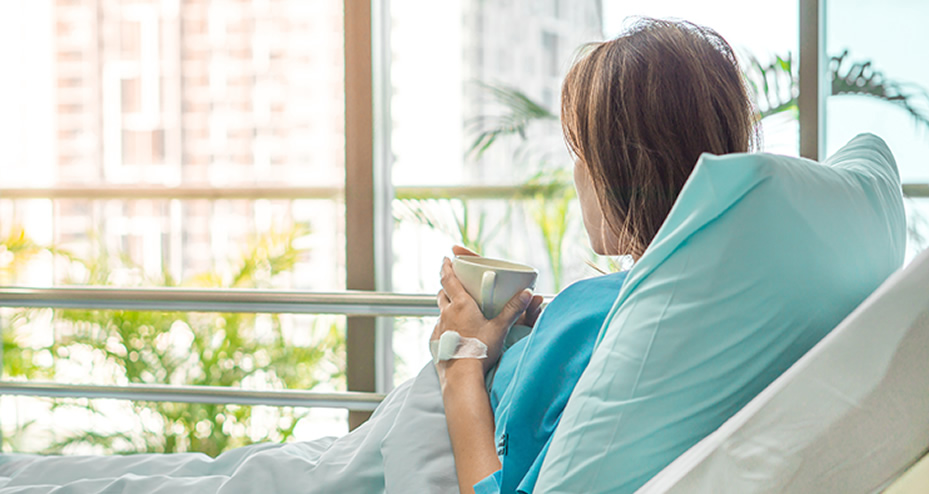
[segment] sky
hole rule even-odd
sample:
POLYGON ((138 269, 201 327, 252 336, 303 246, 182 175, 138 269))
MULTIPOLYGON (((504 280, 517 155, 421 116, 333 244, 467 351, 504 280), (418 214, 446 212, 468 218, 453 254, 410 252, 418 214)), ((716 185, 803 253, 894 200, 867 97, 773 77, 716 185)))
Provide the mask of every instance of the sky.
POLYGON ((625 0, 604 0, 604 34, 609 37, 615 36, 622 31, 623 24, 628 17, 641 16, 682 19, 715 29, 737 50, 746 50, 763 59, 771 55, 797 51, 798 41, 797 19, 798 15, 797 1, 780 0, 763 2, 740 0, 695 1, 689 0, 650 0, 646 2, 625 0))

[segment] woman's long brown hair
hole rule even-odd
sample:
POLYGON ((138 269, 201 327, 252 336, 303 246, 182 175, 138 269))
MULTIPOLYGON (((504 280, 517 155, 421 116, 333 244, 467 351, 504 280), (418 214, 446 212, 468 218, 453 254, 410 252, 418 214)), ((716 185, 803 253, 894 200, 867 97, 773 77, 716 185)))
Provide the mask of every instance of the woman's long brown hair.
POLYGON ((638 259, 659 229, 702 152, 721 154, 748 151, 758 139, 753 108, 731 46, 713 30, 685 22, 641 19, 620 37, 596 45, 572 67, 564 82, 562 90, 562 124, 568 146, 588 170, 608 227, 620 244, 621 251, 638 259))

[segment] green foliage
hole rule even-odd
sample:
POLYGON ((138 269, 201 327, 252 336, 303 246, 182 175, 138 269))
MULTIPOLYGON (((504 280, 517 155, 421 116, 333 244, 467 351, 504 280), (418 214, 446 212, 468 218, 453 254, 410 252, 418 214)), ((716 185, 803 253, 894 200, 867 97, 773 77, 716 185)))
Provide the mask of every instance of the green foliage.
POLYGON ((797 100, 799 92, 796 67, 793 61, 792 55, 788 53, 786 57, 776 56, 775 60, 763 65, 754 55, 745 56, 746 65, 743 72, 745 79, 752 91, 756 103, 759 107, 759 118, 765 118, 772 115, 789 112, 796 118, 798 114, 797 100))
MULTIPOLYGON (((898 107, 909 113, 916 123, 929 129, 929 92, 919 86, 889 79, 880 71, 875 70, 871 61, 849 62, 849 53, 846 49, 842 54, 830 57, 829 70, 830 94, 834 96, 863 96, 875 98, 898 107)), ((760 119, 786 112, 797 115, 799 91, 799 74, 798 65, 794 63, 792 55, 788 53, 786 57, 777 56, 774 61, 763 65, 755 56, 749 55, 744 57, 747 63, 744 70, 745 78, 751 88, 760 111, 760 119)))
MULTIPOLYGON (((516 193, 487 199, 505 199, 505 213, 490 226, 486 210, 470 200, 463 198, 439 197, 427 191, 417 196, 398 197, 397 221, 412 220, 448 235, 454 241, 476 252, 487 252, 487 246, 509 222, 515 200, 519 202, 539 229, 552 272, 556 289, 560 289, 562 277, 562 249, 571 214, 569 205, 574 196, 574 189, 568 173, 562 167, 549 170, 543 157, 533 168, 538 171, 519 187, 516 193)), ((524 142, 527 138, 527 129, 531 124, 542 121, 557 121, 559 117, 517 89, 509 87, 478 83, 491 99, 505 110, 503 115, 479 117, 468 125, 477 134, 467 154, 479 160, 487 149, 504 137, 517 136, 524 142)))
POLYGON ((54 375, 50 367, 37 364, 36 362, 41 361, 40 353, 49 350, 32 348, 26 341, 26 333, 20 329, 29 322, 26 311, 18 311, 5 321, 0 320, 0 324, 3 324, 2 341, 2 368, 4 376, 31 379, 47 379, 54 375))
POLYGON ((45 250, 27 237, 23 228, 17 226, 12 228, 4 235, 0 237, 0 285, 10 285, 14 283, 16 274, 20 271, 34 258, 45 250))
POLYGON ((486 246, 507 223, 510 215, 510 207, 507 203, 505 216, 488 227, 489 216, 486 211, 472 201, 463 199, 435 198, 424 199, 416 198, 397 199, 399 207, 396 212, 398 221, 413 220, 434 230, 442 232, 457 243, 476 252, 485 252, 486 246))
POLYGON ((527 127, 532 123, 543 120, 558 121, 558 116, 530 98, 517 89, 509 87, 478 83, 491 97, 494 101, 506 109, 507 113, 503 115, 494 117, 490 116, 480 117, 472 122, 472 126, 480 129, 468 152, 479 159, 486 150, 500 137, 516 134, 525 140, 527 127))
MULTIPOLYGON (((30 347, 25 341, 27 335, 22 330, 39 311, 16 311, 0 320, 0 327, 2 327, 2 371, 5 376, 20 377, 31 379, 36 378, 47 378, 51 376, 50 369, 44 366, 35 365, 33 362, 40 359, 39 355, 42 350, 30 347)), ((32 240, 21 226, 13 226, 4 234, 0 234, 0 285, 15 285, 19 274, 33 260, 44 253, 49 255, 53 250, 41 246, 32 240)))
POLYGON ((881 71, 874 70, 871 61, 845 63, 848 56, 847 50, 840 55, 831 57, 830 65, 831 81, 831 90, 833 95, 845 95, 866 96, 875 98, 903 109, 911 115, 916 123, 929 129, 929 92, 920 86, 887 79, 881 71))
POLYGON ((542 235, 543 243, 553 277, 554 292, 560 291, 562 284, 562 256, 564 240, 570 223, 570 206, 576 196, 569 172, 563 169, 555 169, 547 172, 540 172, 528 182, 532 184, 544 183, 551 186, 545 193, 539 192, 527 205, 531 215, 542 235))
MULTIPOLYGON (((316 332, 323 335, 311 345, 296 345, 278 315, 183 313, 85 310, 68 310, 55 310, 56 336, 49 346, 32 349, 17 339, 22 331, 4 332, 4 370, 9 376, 64 378, 54 371, 76 357, 92 358, 95 376, 105 375, 114 382, 230 386, 256 386, 278 388, 311 389, 323 380, 343 379, 342 372, 321 370, 322 362, 343 359, 345 333, 334 323, 322 318, 316 319, 316 332), (56 367, 47 369, 37 364, 36 354, 45 352, 56 356, 56 367)), ((253 442, 286 440, 306 412, 284 407, 272 412, 273 424, 266 430, 260 430, 252 407, 220 404, 153 403, 133 402, 131 408, 137 423, 132 433, 83 431, 52 444, 43 452, 54 453, 74 445, 97 446, 110 453, 199 451, 211 455, 253 442)), ((306 252, 294 246, 294 241, 308 232, 304 227, 257 237, 245 250, 227 277, 210 271, 191 278, 185 286, 224 288, 267 288, 275 276, 290 271, 306 252)), ((78 262, 84 267, 83 279, 70 281, 107 284, 117 270, 137 270, 129 261, 101 250, 97 258, 78 262)), ((76 408, 105 420, 92 400, 55 400, 51 408, 76 408)), ((13 319, 20 326, 37 322, 47 311, 21 311, 13 319)), ((167 275, 154 279, 142 279, 140 286, 172 286, 177 284, 167 275)))

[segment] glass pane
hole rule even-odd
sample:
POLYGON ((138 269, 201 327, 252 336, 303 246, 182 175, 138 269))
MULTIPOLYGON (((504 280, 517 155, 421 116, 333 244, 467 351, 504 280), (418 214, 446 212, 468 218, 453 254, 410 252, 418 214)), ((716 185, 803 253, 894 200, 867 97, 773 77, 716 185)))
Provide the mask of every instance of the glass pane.
POLYGON ((929 198, 907 198, 904 203, 907 217, 907 241, 906 262, 911 261, 915 256, 929 247, 929 198))
POLYGON ((85 198, 18 200, 0 198, 0 238, 24 234, 46 253, 32 257, 30 267, 19 270, 15 284, 107 283, 134 284, 191 283, 209 273, 228 287, 245 251, 274 236, 291 235, 302 247, 290 266, 273 266, 276 276, 257 285, 332 290, 344 289, 344 210, 340 192, 344 178, 344 127, 342 3, 337 1, 211 2, 165 2, 161 0, 127 0, 102 3, 83 1, 37 2, 0 6, 0 55, 19 69, 0 83, 0 146, 5 152, 0 164, 1 188, 90 186, 99 187, 177 186, 204 189, 214 200, 155 200, 124 198, 94 201, 94 193, 85 198), (83 262, 109 257, 108 263, 135 269, 146 278, 119 276, 93 281, 63 264, 61 256, 73 256, 83 262), (321 191, 312 197, 297 194, 270 201, 255 195, 223 200, 221 187, 315 187, 321 191))
MULTIPOLYGON (((790 59, 797 51, 797 4, 780 4, 765 10, 765 22, 745 22, 745 3, 734 0, 707 2, 668 0, 638 3, 615 0, 496 2, 463 0, 454 2, 390 2, 391 87, 391 146, 395 189, 393 241, 393 287, 395 291, 434 293, 440 288, 437 272, 441 259, 454 243, 463 243, 488 256, 510 258, 539 268, 538 292, 552 293, 576 280, 598 274, 586 264, 589 260, 604 269, 614 269, 623 261, 598 258, 590 251, 573 192, 571 161, 564 144, 558 119, 561 82, 581 45, 619 34, 627 16, 681 17, 717 29, 746 61, 754 56, 762 65, 790 59), (423 189, 430 185, 541 185, 555 185, 514 201, 514 191, 471 191, 423 189), (530 120, 521 133, 508 125, 514 115, 530 120), (499 135, 487 134, 494 129, 504 129, 499 135)), ((397 379, 429 358, 422 353, 431 327, 426 319, 398 321, 393 345, 398 355, 397 379)), ((797 155, 798 129, 794 112, 786 111, 763 119, 765 150, 797 155)), ((795 65, 779 72, 782 93, 756 96, 792 101, 795 65)))
MULTIPOLYGON (((127 311, 6 309, 2 310, 3 344, 3 379, 47 381, 75 384, 119 385, 129 383, 224 386, 258 390, 293 389, 327 392, 344 390, 345 318, 340 316, 141 312, 127 311)), ((75 399, 44 399, 4 396, 0 412, 4 449, 20 452, 109 453, 198 451, 213 455, 251 442, 305 439, 346 433, 346 410, 312 410, 274 407, 75 399)))
POLYGON ((422 318, 394 318, 393 323, 394 370, 393 377, 393 383, 397 385, 417 375, 427 363, 431 363, 431 357, 427 343, 438 319, 434 317, 424 317, 422 318))
MULTIPOLYGON (((393 210, 396 221, 393 233, 393 290, 401 292, 434 293, 439 288, 437 272, 441 259, 453 244, 462 243, 486 255, 513 259, 537 266, 541 272, 538 289, 549 293, 558 288, 556 278, 573 279, 594 274, 583 262, 592 256, 584 243, 567 242, 564 249, 568 274, 552 272, 542 233, 532 215, 533 205, 511 200, 513 192, 503 191, 495 199, 463 197, 459 192, 404 191, 404 186, 473 185, 515 186, 533 181, 562 183, 561 193, 574 194, 563 173, 573 165, 562 141, 557 111, 561 80, 578 45, 602 38, 602 21, 596 0, 573 2, 570 8, 559 8, 559 2, 490 2, 470 0, 458 2, 390 2, 391 86, 391 150, 394 157, 393 182, 399 193, 393 210), (526 140, 515 133, 494 139, 481 138, 481 133, 500 125, 511 109, 505 103, 508 97, 536 103, 536 117, 526 130, 526 140)), ((428 358, 426 342, 434 321, 427 319, 406 319, 395 323, 394 348, 397 355, 396 382, 416 373, 428 358)), ((564 226, 578 239, 579 216, 574 206, 566 202, 564 210, 552 212, 553 219, 567 220, 564 226)))
POLYGON ((827 53, 833 57, 842 57, 841 63, 833 62, 831 69, 837 73, 832 92, 844 93, 827 98, 826 119, 827 150, 832 153, 860 132, 873 132, 886 140, 894 154, 904 182, 929 182, 929 101, 929 68, 913 48, 929 45, 929 32, 925 28, 925 20, 929 14, 929 3, 910 0, 889 0, 881 3, 834 0, 827 3, 827 53))
MULTIPOLYGON (((602 38, 602 20, 595 0, 573 3, 570 9, 557 8, 558 2, 539 3, 433 2, 426 7, 409 2, 391 2, 391 120, 394 185, 401 189, 393 211, 399 222, 394 231, 394 288, 398 291, 434 292, 438 288, 437 265, 452 243, 463 242, 487 255, 512 258, 539 265, 544 271, 548 265, 539 232, 527 215, 525 205, 506 200, 515 194, 504 191, 497 200, 440 200, 430 193, 403 193, 402 186, 443 185, 521 185, 533 180, 548 182, 561 179, 572 163, 562 141, 556 114, 561 80, 578 45, 602 38), (526 140, 516 134, 481 140, 481 133, 499 125, 511 109, 505 104, 507 97, 524 98, 537 104, 537 118, 527 129, 526 140), (518 222, 526 226, 518 231, 510 227, 518 222), (424 45, 422 39, 435 40, 424 45)), ((541 277, 539 289, 550 292, 557 287, 552 272, 541 277)), ((576 223, 576 212, 571 208, 571 223, 576 223)), ((577 261, 582 265, 586 252, 577 261)))
POLYGON ((205 288, 266 288, 335 291, 344 289, 344 205, 331 199, 301 200, 132 200, 48 199, 0 200, 0 251, 12 257, 7 264, 0 263, 7 284, 37 286, 65 285, 158 286, 183 286, 205 288))
MULTIPOLYGON (((181 286, 203 288, 270 288, 333 291, 344 290, 344 123, 343 5, 341 1, 185 2, 157 0, 60 0, 0 5, 0 56, 17 70, 0 79, 0 249, 0 285, 181 286), (187 189, 184 198, 150 198, 120 190, 146 187, 187 189), (313 192, 281 192, 267 199, 247 188, 313 187, 313 192), (22 188, 52 188, 67 198, 22 198, 22 188), (75 187, 96 188, 113 197, 77 191, 75 187)), ((304 355, 307 373, 281 378, 286 365, 266 355, 313 352, 331 321, 344 336, 344 318, 302 316, 177 314, 52 311, 3 310, 4 376, 105 384, 143 382, 327 389, 343 389, 344 354, 304 355), (181 357, 170 353, 176 332, 208 342, 181 357), (187 369, 167 371, 168 364, 187 369)), ((73 400, 60 407, 47 400, 4 397, 0 409, 5 447, 21 451, 42 451, 73 432, 135 429, 141 435, 107 451, 152 449, 146 436, 170 435, 153 404, 73 400), (93 417, 72 410, 91 406, 106 412, 93 417), (109 420, 123 429, 105 429, 109 420)), ((259 411, 257 406, 244 434, 236 425, 229 447, 248 441, 283 439, 286 435, 254 432, 284 425, 279 416, 306 411, 259 411)), ((205 407, 169 404, 178 413, 204 413, 205 407)), ((227 407, 225 414, 248 418, 252 407, 227 407)), ((302 420, 293 434, 322 428, 302 420)), ((345 432, 344 420, 326 434, 345 432)), ((188 443, 184 448, 216 452, 188 443)))

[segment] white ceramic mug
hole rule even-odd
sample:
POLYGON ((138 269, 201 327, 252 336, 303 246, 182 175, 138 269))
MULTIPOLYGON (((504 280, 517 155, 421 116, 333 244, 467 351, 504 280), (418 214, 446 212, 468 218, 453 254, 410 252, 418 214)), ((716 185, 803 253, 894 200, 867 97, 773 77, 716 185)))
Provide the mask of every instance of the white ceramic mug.
POLYGON ((457 256, 453 261, 453 268, 456 275, 466 290, 475 300, 486 318, 491 319, 500 313, 507 302, 516 294, 527 288, 534 289, 538 275, 538 271, 530 266, 508 261, 475 256, 457 256))

